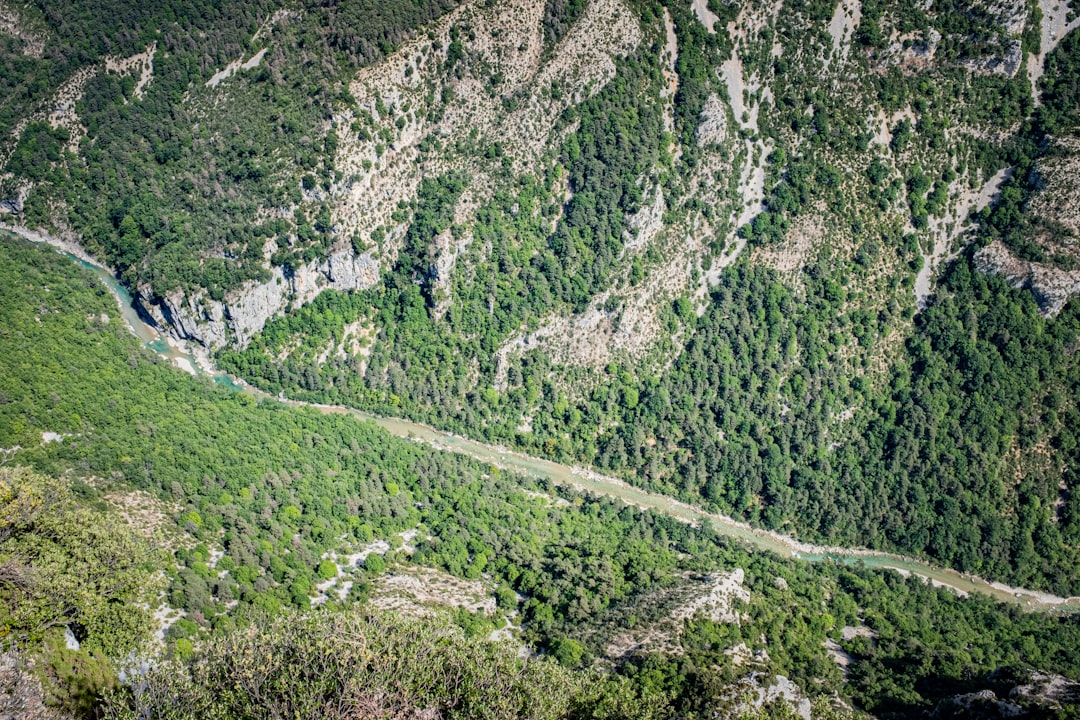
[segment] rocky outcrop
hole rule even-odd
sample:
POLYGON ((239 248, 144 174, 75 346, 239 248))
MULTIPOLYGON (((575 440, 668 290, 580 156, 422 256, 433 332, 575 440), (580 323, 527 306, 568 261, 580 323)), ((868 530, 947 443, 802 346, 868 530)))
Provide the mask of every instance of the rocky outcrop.
POLYGON ((1024 708, 1018 705, 998 698, 994 692, 990 690, 981 691, 959 695, 941 701, 929 717, 942 720, 946 718, 968 718, 984 720, 995 720, 1003 718, 1012 718, 1023 717, 1028 714, 1024 708))
POLYGON ((783 675, 771 676, 765 673, 755 672, 733 684, 727 698, 731 702, 718 704, 715 716, 724 720, 741 717, 756 711, 786 705, 790 713, 804 720, 810 720, 812 716, 812 704, 802 689, 795 683, 783 675))
POLYGON ((1002 242, 996 241, 975 253, 975 265, 980 271, 1001 275, 1013 288, 1026 288, 1031 290, 1044 316, 1056 316, 1064 307, 1072 295, 1080 293, 1080 271, 1069 271, 1045 264, 1016 258, 1002 242))
POLYGON ((336 248, 324 259, 315 260, 294 270, 275 267, 270 280, 262 283, 250 282, 230 293, 221 301, 212 300, 203 289, 189 295, 180 290, 160 296, 155 294, 146 286, 139 288, 136 299, 141 308, 167 332, 180 340, 194 340, 213 350, 229 344, 241 348, 246 346, 271 318, 284 312, 287 308, 308 303, 326 289, 346 291, 371 288, 379 279, 379 263, 368 254, 357 255, 350 246, 336 248))
POLYGON ((1066 716, 1070 716, 1080 701, 1080 684, 1061 676, 1035 671, 1023 671, 1017 676, 1009 669, 992 672, 987 680, 994 685, 997 692, 987 689, 950 697, 941 701, 928 717, 936 719, 953 718, 978 718, 988 720, 1024 717, 1046 717, 1064 710, 1066 716))
POLYGON ((1032 671, 1023 684, 1018 685, 1011 690, 1009 696, 1011 700, 1028 704, 1034 704, 1054 709, 1060 709, 1065 706, 1070 705, 1075 706, 1080 704, 1080 683, 1058 675, 1032 671))

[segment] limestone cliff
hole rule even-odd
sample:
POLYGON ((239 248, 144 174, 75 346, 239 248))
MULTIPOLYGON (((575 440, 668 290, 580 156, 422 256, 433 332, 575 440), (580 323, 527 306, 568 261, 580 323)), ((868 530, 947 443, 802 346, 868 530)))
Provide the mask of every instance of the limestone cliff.
POLYGON ((356 254, 350 245, 333 250, 326 259, 316 260, 292 270, 274 266, 271 279, 266 283, 250 282, 228 294, 220 301, 211 299, 204 289, 190 295, 179 290, 160 296, 153 294, 149 287, 140 287, 136 299, 142 309, 170 334, 180 340, 193 340, 215 350, 229 344, 244 348, 268 320, 291 307, 308 303, 323 291, 329 289, 345 291, 373 287, 379 278, 379 266, 369 253, 356 254))

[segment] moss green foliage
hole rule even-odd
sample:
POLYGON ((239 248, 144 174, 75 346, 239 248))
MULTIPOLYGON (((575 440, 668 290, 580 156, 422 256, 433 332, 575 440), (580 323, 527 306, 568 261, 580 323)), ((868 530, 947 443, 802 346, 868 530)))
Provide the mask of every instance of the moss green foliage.
MULTIPOLYGON (((482 417, 490 438, 513 438, 532 450, 564 459, 585 458, 606 469, 636 477, 641 484, 776 528, 792 528, 820 540, 916 552, 966 570, 1074 594, 1078 575, 1074 495, 1065 492, 1061 510, 1053 509, 1061 494, 1052 462, 1024 472, 1019 486, 1012 479, 1019 469, 1007 456, 1027 457, 1045 442, 1066 469, 1075 463, 1071 397, 1078 393, 1074 356, 1067 352, 1078 328, 1071 308, 1054 321, 1041 318, 1030 295, 974 271, 965 258, 941 283, 941 301, 923 313, 886 387, 876 386, 837 360, 845 333, 869 349, 889 331, 890 314, 871 314, 849 305, 843 282, 820 265, 807 276, 807 296, 801 302, 769 272, 739 263, 713 292, 712 303, 672 368, 662 376, 638 381, 613 367, 588 398, 567 403, 546 377, 550 366, 541 358, 529 355, 507 396, 480 393, 457 420, 430 397, 408 402, 406 377, 391 370, 378 410, 414 413, 471 433, 482 417), (832 418, 850 408, 859 408, 849 432, 833 437, 832 418), (541 409, 528 436, 517 433, 515 420, 536 402, 541 409), (611 428, 598 436, 597 425, 611 428)), ((349 388, 359 381, 344 362, 286 376, 266 361, 268 389, 330 401, 356 402, 349 388)), ((422 361, 411 368, 428 376, 447 372, 422 361)), ((380 376, 383 365, 377 348, 368 375, 380 376)), ((439 350, 427 343, 416 357, 439 358, 439 350)), ((333 301, 345 309, 356 303, 344 294, 333 301)), ((302 311, 292 323, 313 315, 302 311)))
POLYGON ((159 562, 149 546, 112 514, 94 511, 76 503, 64 481, 45 477, 24 469, 1 468, 0 473, 0 565, 4 569, 0 581, 0 623, 5 635, 21 642, 39 642, 51 628, 76 625, 86 648, 117 656, 141 644, 151 623, 148 612, 136 606, 154 595, 156 584, 148 570, 159 562))
MULTIPOLYGON (((773 26, 737 43, 722 30, 739 8, 711 1, 721 32, 709 34, 686 5, 669 7, 679 45, 670 132, 665 131, 662 4, 635 1, 646 43, 559 121, 560 144, 520 173, 500 143, 459 142, 470 171, 428 177, 392 217, 407 230, 377 289, 329 294, 270 322, 246 350, 225 350, 219 362, 271 392, 406 416, 569 462, 592 464, 649 488, 803 537, 903 551, 995 578, 1072 595, 1080 591, 1077 303, 1052 320, 1041 317, 1030 295, 977 272, 966 254, 941 276, 933 302, 912 321, 911 288, 929 228, 945 217, 957 179, 984 180, 1008 164, 1016 168, 995 207, 980 216, 979 243, 1001 238, 1021 257, 1055 263, 1031 237, 1046 228, 1026 213, 1035 163, 1077 125, 1077 32, 1049 55, 1036 110, 1026 76, 971 72, 1010 43, 985 5, 865 0, 848 67, 826 74, 833 1, 787 1, 773 26), (552 315, 580 312, 609 290, 604 308, 617 324, 622 295, 659 267, 664 247, 627 248, 630 216, 662 189, 664 226, 725 236, 725 189, 739 180, 693 173, 761 140, 747 162, 765 165, 764 210, 738 231, 752 245, 777 246, 806 222, 822 219, 826 242, 803 260, 796 284, 743 258, 724 272, 700 318, 690 298, 662 298, 660 363, 619 357, 603 369, 567 370, 534 349, 500 369, 498 349, 552 315), (727 93, 718 68, 737 48, 758 120, 725 117, 729 139, 704 149, 696 136, 708 96, 727 93), (485 183, 496 186, 464 228, 453 223, 461 198, 485 183), (448 234, 460 251, 450 277, 439 277, 435 240, 448 234), (880 64, 896 31, 915 61, 902 69, 880 64), (363 327, 363 352, 337 357, 348 327, 363 327), (878 111, 894 118, 887 149, 875 140, 878 111), (916 67, 939 33, 933 68, 916 67), (715 180, 717 207, 695 195, 715 180)), ((328 713, 330 705, 390 712, 428 706, 469 717, 517 714, 525 685, 489 670, 522 671, 552 704, 534 706, 537 716, 618 716, 643 707, 685 717, 712 717, 747 672, 729 652, 742 642, 765 673, 783 673, 820 698, 835 692, 882 717, 913 717, 951 694, 1004 687, 995 670, 1050 669, 1077 678, 1077 620, 1020 614, 979 599, 965 600, 889 574, 755 556, 704 529, 498 472, 488 465, 389 438, 370 424, 282 407, 178 374, 127 337, 108 294, 57 255, 4 241, 0 251, 0 445, 39 471, 143 490, 169 504, 168 518, 187 539, 165 563, 168 602, 188 612, 167 634, 173 663, 150 678, 154 695, 117 697, 116 716, 190 712, 247 718, 276 703, 283 715, 328 713), (334 611, 367 601, 387 575, 413 563, 488 583, 501 610, 523 621, 523 639, 561 664, 523 662, 442 628, 334 611), (739 623, 687 622, 673 656, 645 649, 610 659, 613 677, 584 674, 618 636, 670 618, 673 599, 707 573, 743 567, 750 596, 739 623), (325 616, 288 615, 261 634, 244 625, 252 616, 309 607, 317 584, 341 572, 356 584, 325 616), (401 637, 409 672, 387 696, 392 657, 376 637, 367 671, 334 631, 401 637), (262 680, 277 694, 258 699, 247 654, 282 658, 262 680), (381 538, 394 547, 354 568, 337 565, 342 555, 381 538), (822 647, 830 639, 853 657, 846 681, 822 647), (398 551, 397 532, 419 529, 415 553, 398 551), (843 640, 848 625, 866 625, 877 637, 843 640), (63 442, 39 444, 44 430, 66 434, 63 442), (438 656, 443 676, 414 659, 438 656)), ((19 10, 54 33, 42 58, 23 57, 21 40, 0 41, 0 135, 39 109, 74 72, 106 54, 129 55, 157 42, 153 81, 139 99, 131 78, 101 72, 89 82, 77 109, 88 135, 71 154, 68 131, 30 121, 5 164, 4 198, 23 180, 36 181, 22 218, 31 225, 58 211, 130 285, 149 283, 152 292, 203 287, 214 300, 247 279, 265 280, 264 246, 285 271, 324 255, 337 238, 326 196, 335 187, 336 111, 362 113, 346 90, 349 77, 456 2, 312 2, 251 44, 275 6, 258 3, 61 2, 19 10), (205 88, 214 71, 267 47, 261 65, 205 88)), ((126 612, 131 596, 99 607, 96 575, 75 587, 64 559, 82 547, 111 548, 116 527, 87 520, 100 490, 75 482, 79 502, 63 500, 82 528, 64 539, 44 521, 11 526, 0 551, 40 568, 38 593, 1 578, 8 633, 51 649, 45 662, 68 706, 90 703, 111 680, 109 664, 146 633, 126 612), (79 606, 88 635, 78 654, 59 645, 60 601, 79 606)), ((454 81, 482 78, 469 27, 454 27, 443 72, 454 81)), ((567 33, 587 3, 548 0, 542 20, 548 53, 567 33)), ((501 622, 459 608, 451 621, 472 639, 501 622)), ((39 491, 8 493, 6 517, 17 519, 39 491)), ((1023 31, 1024 50, 1037 44, 1037 13, 1023 31)), ((444 152, 439 139, 422 139, 420 153, 444 152)), ((147 570, 127 551, 131 576, 147 570)), ((560 82, 551 97, 583 90, 560 82)), ((384 253, 387 227, 370 237, 384 253)))
MULTIPOLYGON (((672 334, 682 325, 690 335, 665 371, 615 361, 600 374, 557 367, 540 351, 509 362, 502 390, 496 352, 513 336, 534 329, 546 314, 584 308, 608 282, 610 258, 621 253, 617 221, 639 201, 630 190, 641 149, 626 143, 626 158, 616 152, 650 103, 632 102, 640 78, 655 86, 656 69, 622 64, 615 80, 581 111, 582 124, 561 155, 575 193, 551 236, 545 208, 558 201, 551 173, 539 181, 524 176, 500 191, 469 228, 451 228, 456 240, 473 236, 449 282, 453 299, 439 316, 437 299, 414 270, 396 301, 378 293, 323 295, 315 306, 274 321, 245 351, 226 351, 221 364, 273 392, 403 415, 566 461, 590 462, 640 483, 765 525, 832 542, 865 544, 917 554, 988 576, 1072 594, 1079 590, 1072 494, 1052 467, 1071 467, 1075 451, 1064 413, 1075 390, 1069 343, 1077 329, 1074 312, 1044 321, 1025 292, 977 275, 966 257, 939 287, 940 301, 910 326, 913 274, 922 267, 920 234, 946 212, 962 173, 985 180, 1008 163, 1016 167, 994 210, 984 213, 980 243, 1000 236, 1025 258, 1048 261, 1030 236, 1036 222, 1025 214, 1034 159, 1046 151, 1047 130, 1074 124, 1073 33, 1049 56, 1041 109, 1003 144, 947 140, 958 122, 1006 135, 1033 110, 1027 78, 973 73, 964 66, 1007 44, 986 11, 945 2, 928 11, 907 3, 864 3, 862 44, 873 47, 876 22, 925 37, 941 32, 943 61, 929 72, 876 71, 874 52, 853 50, 856 71, 820 84, 817 59, 832 47, 824 28, 836 6, 825 3, 788 3, 775 29, 789 49, 774 58, 769 33, 740 50, 743 64, 776 98, 759 109, 760 132, 775 148, 766 158, 766 209, 739 231, 755 245, 783 241, 800 217, 826 215, 827 234, 851 235, 858 249, 850 255, 823 249, 801 268, 804 288, 793 288, 776 275, 739 263, 723 277, 700 321, 678 304, 665 322, 672 334), (358 319, 379 329, 363 375, 357 358, 308 361, 358 319), (893 125, 890 151, 873 144, 865 109, 851 97, 873 98, 886 112, 912 111, 893 125), (873 369, 884 339, 900 331, 907 339, 883 369, 873 369), (625 173, 613 179, 586 161, 590 154, 625 173), (303 354, 279 361, 299 328, 303 354), (1030 458, 1038 447, 1054 458, 1041 465, 1030 458), (1010 342, 1032 352, 1029 359, 1009 351, 1010 342), (809 59, 798 64, 788 59, 796 47, 809 59)), ((679 41, 675 128, 688 169, 699 151, 694 135, 706 94, 723 92, 714 71, 732 48, 681 8, 670 8, 679 41)), ((680 165, 663 182, 668 217, 680 217, 680 165)))
POLYGON ((164 664, 151 670, 139 692, 115 696, 105 715, 109 718, 211 718, 294 717, 302 718, 407 717, 422 712, 441 718, 564 718, 574 705, 596 694, 583 676, 575 676, 544 660, 521 660, 512 646, 467 639, 457 629, 436 623, 399 620, 392 616, 350 612, 302 617, 292 614, 223 635, 203 645, 189 660, 164 664))
POLYGON ((114 514, 92 509, 74 495, 66 480, 45 477, 24 468, 0 466, 0 637, 38 658, 38 673, 44 677, 46 693, 53 703, 73 711, 90 711, 103 692, 116 684, 116 670, 110 659, 117 659, 145 645, 153 623, 148 606, 154 603, 162 583, 153 575, 163 559, 114 514), (72 650, 65 645, 65 628, 73 631, 81 646, 72 650))
MULTIPOLYGON (((614 692, 595 707, 643 707, 692 717, 730 701, 729 684, 744 674, 723 651, 741 642, 770 656, 762 671, 786 674, 812 692, 839 692, 897 716, 927 708, 950 691, 976 688, 995 667, 1047 668, 1076 677, 1077 620, 1020 612, 981 599, 968 601, 893 574, 808 564, 750 552, 703 529, 605 501, 564 493, 568 506, 527 496, 522 487, 553 494, 554 490, 464 459, 398 440, 354 419, 289 409, 201 382, 153 360, 115 320, 104 325, 100 314, 116 311, 113 298, 70 260, 43 248, 3 241, 0 310, 6 320, 0 342, 3 446, 23 445, 14 457, 45 469, 116 478, 179 504, 174 519, 196 544, 176 553, 168 598, 189 611, 168 633, 178 665, 151 677, 158 693, 189 693, 193 699, 239 709, 255 701, 244 692, 226 695, 219 678, 243 671, 242 649, 266 643, 281 650, 281 663, 310 672, 307 692, 281 692, 299 702, 313 702, 356 687, 328 668, 345 648, 325 639, 327 665, 286 662, 291 653, 311 652, 303 636, 336 621, 331 615, 297 623, 292 615, 263 636, 235 627, 249 612, 277 612, 289 604, 304 606, 323 564, 320 556, 347 538, 359 543, 422 523, 427 536, 409 561, 399 554, 392 562, 433 565, 463 577, 490 576, 503 608, 517 607, 525 624, 525 638, 570 665, 588 665, 604 653, 610 634, 652 623, 670 611, 650 598, 685 586, 689 577, 725 568, 744 567, 751 603, 737 608, 747 617, 737 626, 696 621, 685 631, 682 657, 643 652, 617 659, 614 692), (850 684, 845 684, 821 646, 827 637, 841 642, 840 627, 863 622, 879 634, 879 642, 843 641, 854 659, 850 684), (34 446, 45 427, 72 434, 61 443, 34 446), (225 555, 211 572, 206 544, 224 544, 225 555), (226 597, 241 600, 237 610, 225 612, 226 597), (961 631, 967 639, 962 649, 951 640, 961 631)), ((362 602, 391 561, 371 554, 364 564, 372 579, 358 583, 351 601, 362 602)), ((430 674, 411 678, 433 693, 430 674)), ((457 624, 473 629, 478 619, 461 616, 457 624)), ((439 652, 455 653, 456 640, 439 652)))

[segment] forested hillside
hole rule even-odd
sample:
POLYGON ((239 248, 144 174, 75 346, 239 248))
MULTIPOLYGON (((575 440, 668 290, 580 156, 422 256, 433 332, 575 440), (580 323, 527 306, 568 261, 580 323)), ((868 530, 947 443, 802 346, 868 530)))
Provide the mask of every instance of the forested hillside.
POLYGON ((865 567, 775 557, 668 516, 511 473, 486 462, 391 437, 370 422, 271 401, 277 396, 405 419, 613 477, 705 510, 818 544, 889 551, 1033 591, 1080 597, 1080 184, 1080 15, 1066 0, 778 0, 766 2, 643 0, 305 0, 293 3, 0 0, 0 225, 28 236, 40 231, 112 269, 164 340, 258 388, 248 393, 179 371, 131 337, 109 291, 65 256, 0 236, 0 635, 13 643, 0 660, 0 687, 27 708, 110 717, 166 717, 180 696, 193 698, 185 717, 366 716, 709 717, 980 712, 989 692, 1028 713, 1074 713, 1080 634, 1075 618, 1028 613, 865 567), (309 669, 297 677, 270 663, 260 686, 235 653, 278 654, 309 669), (434 655, 445 667, 437 678, 418 658, 434 655), (394 655, 382 634, 416 653, 394 655))
MULTIPOLYGON (((322 702, 390 703, 386 696, 354 695, 361 676, 348 679, 350 645, 339 646, 336 632, 312 649, 302 634, 340 623, 374 623, 424 646, 439 637, 455 638, 445 671, 459 676, 473 701, 443 695, 450 680, 416 674, 410 694, 390 696, 402 704, 444 702, 462 717, 515 717, 550 693, 550 714, 641 712, 651 717, 708 715, 722 707, 737 707, 749 672, 781 675, 821 704, 834 693, 884 717, 905 717, 955 694, 1003 686, 1035 669, 1077 676, 1078 619, 1012 610, 982 597, 967 599, 896 573, 778 559, 656 513, 551 487, 454 455, 393 438, 354 418, 287 408, 194 378, 162 362, 132 338, 117 317, 115 300, 93 277, 56 252, 8 239, 1 243, 0 354, 6 371, 0 384, 0 447, 6 447, 0 501, 3 624, 24 652, 36 656, 48 697, 70 711, 95 706, 133 646, 141 656, 163 651, 174 660, 151 675, 152 694, 111 700, 111 714, 167 706, 176 693, 199 700, 188 709, 220 705, 223 717, 243 717, 245 702, 268 711, 270 699, 226 689, 223 678, 245 670, 227 663, 234 647, 279 648, 284 669, 296 653, 327 653, 305 676, 265 681, 305 685, 300 695, 280 689, 272 702, 309 710, 322 702), (515 652, 476 643, 507 622, 520 627, 514 641, 548 654, 571 675, 547 666, 532 668, 492 714, 481 713, 489 653, 505 664, 515 652), (405 603, 426 618, 432 605, 451 604, 444 618, 406 626, 380 614, 403 606, 386 592, 409 575, 448 585, 472 582, 491 599, 472 605, 437 595, 405 603), (322 612, 297 625, 288 620, 252 634, 269 616, 291 618, 320 605, 322 612), (63 644, 63 626, 76 628, 76 651, 63 644), (834 662, 831 647, 843 649, 845 671, 834 662), (960 631, 969 639, 962 649, 951 639, 960 631), (700 607, 703 614, 683 616, 682 607, 700 607)), ((372 649, 371 682, 408 659, 372 649)))

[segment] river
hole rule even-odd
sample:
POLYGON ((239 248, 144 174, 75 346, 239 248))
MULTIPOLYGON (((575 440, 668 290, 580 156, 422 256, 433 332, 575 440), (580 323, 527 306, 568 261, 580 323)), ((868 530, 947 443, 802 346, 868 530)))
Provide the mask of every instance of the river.
POLYGON ((394 436, 421 441, 441 450, 460 453, 509 471, 543 479, 596 494, 619 498, 626 503, 660 512, 689 523, 711 525, 718 533, 746 543, 758 549, 808 561, 831 561, 846 564, 860 564, 915 575, 962 594, 981 593, 1031 611, 1080 612, 1080 597, 1062 598, 1036 591, 1011 587, 907 557, 864 549, 820 546, 804 543, 785 535, 755 528, 729 517, 708 512, 670 497, 636 488, 621 480, 590 470, 558 463, 444 432, 426 425, 399 418, 376 416, 347 407, 318 404, 273 397, 228 374, 214 370, 205 357, 196 358, 184 349, 169 341, 138 312, 127 290, 110 271, 82 254, 81 258, 72 252, 74 248, 46 235, 9 228, 31 240, 50 243, 74 261, 95 274, 114 294, 127 325, 145 346, 174 364, 196 374, 208 376, 218 383, 263 399, 272 400, 294 407, 312 408, 327 414, 343 414, 374 423, 394 436))

